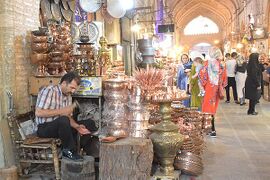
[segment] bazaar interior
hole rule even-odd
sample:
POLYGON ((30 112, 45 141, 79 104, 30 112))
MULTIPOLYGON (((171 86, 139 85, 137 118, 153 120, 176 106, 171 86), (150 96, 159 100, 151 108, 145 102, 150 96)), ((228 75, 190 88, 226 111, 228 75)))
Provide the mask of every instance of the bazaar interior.
POLYGON ((0 180, 36 180, 43 179, 72 180, 76 179, 89 180, 243 180, 270 180, 270 130, 270 0, 31 0, 0 0, 0 6, 0 79, 2 83, 0 87, 0 180))

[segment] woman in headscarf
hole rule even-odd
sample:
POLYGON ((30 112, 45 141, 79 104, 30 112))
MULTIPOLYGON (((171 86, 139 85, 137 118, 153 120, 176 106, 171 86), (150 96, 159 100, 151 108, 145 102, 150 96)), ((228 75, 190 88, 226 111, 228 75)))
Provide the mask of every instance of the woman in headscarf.
POLYGON ((245 95, 248 100, 249 98, 249 108, 247 114, 250 115, 255 115, 259 114, 255 111, 255 106, 260 97, 261 89, 261 71, 258 58, 259 58, 259 54, 257 53, 252 53, 249 57, 249 61, 247 67, 247 78, 245 84, 245 95))
POLYGON ((209 55, 210 57, 201 70, 199 76, 200 80, 205 91, 205 95, 203 99, 202 108, 202 112, 211 114, 212 115, 212 119, 211 123, 212 127, 210 135, 212 136, 210 137, 216 137, 216 132, 214 123, 215 119, 214 117, 216 113, 221 95, 219 95, 223 93, 224 88, 227 84, 227 77, 225 68, 220 62, 223 58, 222 53, 220 49, 216 47, 212 47, 209 51, 209 55))
POLYGON ((245 98, 244 93, 245 83, 247 75, 246 70, 247 66, 247 62, 245 60, 243 56, 239 55, 238 55, 236 59, 236 73, 235 77, 236 83, 237 94, 240 101, 240 104, 241 106, 245 104, 245 98))
POLYGON ((200 52, 194 51, 190 53, 190 55, 192 59, 193 63, 191 68, 191 72, 189 78, 190 79, 189 83, 190 89, 189 91, 191 95, 191 99, 190 106, 192 107, 196 107, 200 110, 201 110, 202 98, 203 100, 202 96, 199 96, 201 92, 199 81, 199 77, 198 77, 200 69, 203 67, 203 60, 204 58, 200 52))
MULTIPOLYGON (((178 66, 177 81, 177 87, 182 90, 186 90, 188 93, 188 78, 190 73, 192 62, 190 60, 188 55, 187 54, 183 54, 181 57, 181 61, 179 67, 178 66)), ((188 99, 189 100, 184 100, 183 103, 184 106, 189 107, 190 105, 190 100, 188 99)))

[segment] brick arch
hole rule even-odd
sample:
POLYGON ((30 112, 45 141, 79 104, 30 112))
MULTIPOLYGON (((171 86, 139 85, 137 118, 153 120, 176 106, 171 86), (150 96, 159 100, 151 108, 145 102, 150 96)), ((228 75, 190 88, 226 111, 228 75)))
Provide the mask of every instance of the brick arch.
POLYGON ((180 38, 179 43, 183 46, 191 48, 197 44, 203 42, 208 43, 212 45, 215 45, 220 47, 220 46, 222 43, 222 34, 220 33, 216 34, 202 35, 187 36, 184 36, 184 35, 180 38), (215 40, 219 40, 219 44, 215 44, 214 42, 215 40))
POLYGON ((210 19, 214 21, 219 27, 221 29, 228 23, 228 19, 220 12, 217 12, 213 7, 196 5, 197 6, 193 6, 193 8, 181 14, 177 13, 179 14, 175 17, 176 24, 180 27, 182 28, 184 27, 193 19, 200 15, 205 16, 210 19))

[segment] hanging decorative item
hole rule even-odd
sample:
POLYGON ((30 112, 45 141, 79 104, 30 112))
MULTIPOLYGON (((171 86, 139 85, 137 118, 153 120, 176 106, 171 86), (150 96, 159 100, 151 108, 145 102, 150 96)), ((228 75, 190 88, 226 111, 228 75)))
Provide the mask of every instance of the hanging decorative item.
POLYGON ((107 10, 110 15, 115 18, 120 18, 124 16, 126 12, 126 9, 125 8, 121 6, 121 0, 107 0, 107 10))
POLYGON ((101 0, 79 0, 80 7, 86 12, 91 13, 93 13, 100 9, 100 8, 102 4, 101 0))

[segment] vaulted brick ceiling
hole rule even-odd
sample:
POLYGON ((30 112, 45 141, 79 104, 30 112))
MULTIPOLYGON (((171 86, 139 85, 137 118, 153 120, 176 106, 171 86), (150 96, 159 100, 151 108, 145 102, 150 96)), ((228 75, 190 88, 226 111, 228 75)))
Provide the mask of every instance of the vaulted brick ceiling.
POLYGON ((176 23, 178 27, 182 28, 190 21, 196 17, 200 15, 207 17, 211 19, 215 22, 217 23, 221 30, 231 22, 231 21, 235 16, 236 10, 241 8, 240 7, 243 5, 242 1, 244 0, 167 0, 167 4, 172 12, 175 19, 175 23, 176 23))

